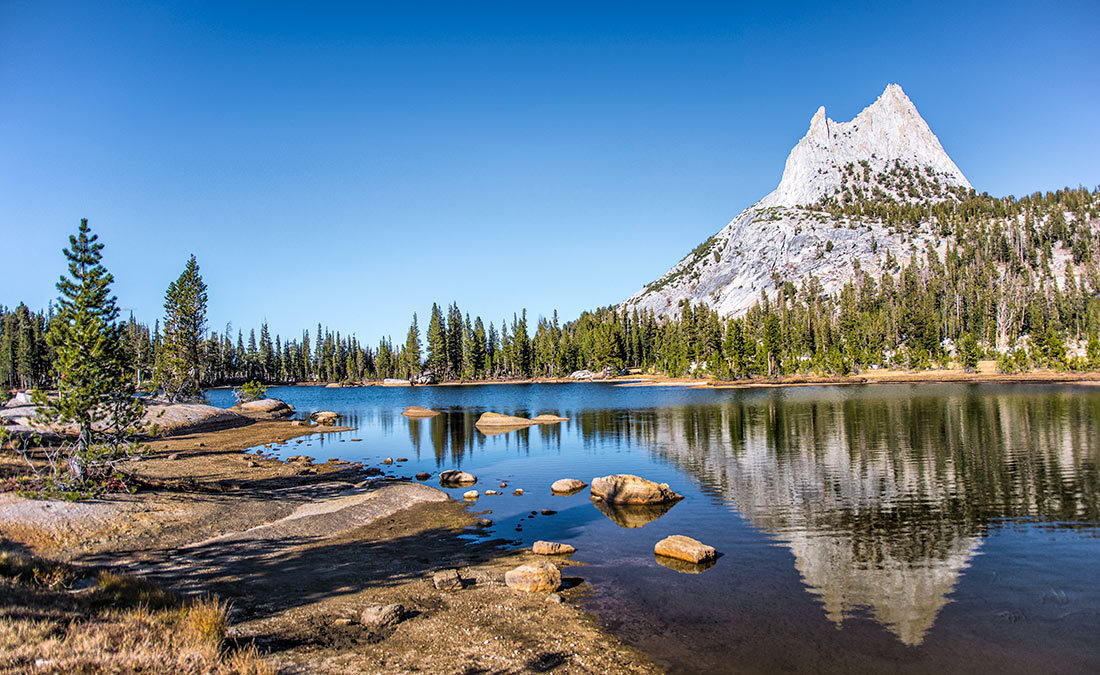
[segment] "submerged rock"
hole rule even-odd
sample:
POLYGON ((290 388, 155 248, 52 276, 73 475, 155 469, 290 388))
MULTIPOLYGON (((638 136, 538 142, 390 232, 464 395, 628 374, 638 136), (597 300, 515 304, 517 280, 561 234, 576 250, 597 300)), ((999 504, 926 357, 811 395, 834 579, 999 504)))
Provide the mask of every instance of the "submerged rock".
POLYGON ((716 559, 717 553, 715 548, 704 544, 692 538, 681 535, 672 535, 658 542, 655 546, 655 554, 659 556, 665 556, 693 563, 697 563, 716 559))
POLYGON ((679 501, 683 496, 676 493, 669 488, 668 484, 663 483, 659 484, 631 474, 619 474, 593 478, 591 485, 592 498, 615 504, 656 504, 679 501))
POLYGON ((567 478, 556 480, 551 486, 551 489, 554 494, 574 494, 588 485, 579 479, 567 478))
POLYGON ((402 415, 413 418, 433 417, 441 414, 440 412, 419 406, 409 406, 404 409, 402 415))
POLYGON ((439 473, 439 478, 441 486, 450 486, 468 484, 472 484, 477 482, 477 477, 469 473, 458 470, 447 470, 439 473))
POLYGON ((547 562, 538 562, 520 566, 505 573, 505 583, 510 588, 525 592, 554 592, 561 586, 561 573, 553 563, 547 562))
POLYGON ((556 542, 540 541, 535 541, 532 547, 532 552, 541 555, 561 555, 574 553, 576 550, 574 546, 556 542))
POLYGON ((530 419, 491 412, 484 412, 475 424, 479 427, 518 427, 529 426, 537 423, 530 419))
POLYGON ((430 478, 431 474, 427 472, 419 472, 415 474, 415 478, 420 481, 425 481, 430 478))

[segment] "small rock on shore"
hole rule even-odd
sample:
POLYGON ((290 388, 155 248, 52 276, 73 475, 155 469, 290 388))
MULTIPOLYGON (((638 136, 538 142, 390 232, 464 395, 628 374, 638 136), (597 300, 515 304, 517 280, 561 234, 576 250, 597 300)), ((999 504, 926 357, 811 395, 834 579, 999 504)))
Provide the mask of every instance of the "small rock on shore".
POLYGON ((458 570, 454 569, 446 569, 435 573, 432 578, 434 587, 440 590, 460 590, 463 586, 458 570))
POLYGON ((361 624, 367 627, 374 628, 387 628, 395 626, 404 618, 405 610, 403 606, 399 604, 392 604, 388 605, 376 605, 368 607, 362 611, 360 619, 361 624))
POLYGON ((505 573, 505 583, 510 588, 525 592, 554 592, 561 586, 561 575, 559 569, 551 562, 540 562, 522 565, 505 573))

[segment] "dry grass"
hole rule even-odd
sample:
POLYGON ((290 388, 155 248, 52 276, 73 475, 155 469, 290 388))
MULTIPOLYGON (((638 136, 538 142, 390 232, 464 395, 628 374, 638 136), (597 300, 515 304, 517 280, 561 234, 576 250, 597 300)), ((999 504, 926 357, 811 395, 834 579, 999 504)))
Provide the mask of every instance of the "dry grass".
POLYGON ((164 590, 135 578, 103 571, 87 590, 73 592, 66 590, 81 578, 76 568, 22 555, 0 552, 0 650, 0 673, 89 673, 161 673, 266 675, 272 672, 253 647, 227 652, 224 642, 228 625, 229 605, 213 597, 181 603, 164 590))

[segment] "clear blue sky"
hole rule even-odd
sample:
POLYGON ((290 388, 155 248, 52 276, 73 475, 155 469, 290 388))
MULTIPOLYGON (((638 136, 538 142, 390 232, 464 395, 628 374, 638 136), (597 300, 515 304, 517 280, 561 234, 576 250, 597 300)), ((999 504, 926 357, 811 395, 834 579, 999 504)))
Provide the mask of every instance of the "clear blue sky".
POLYGON ((161 315, 164 290, 194 252, 210 289, 210 326, 255 327, 266 318, 273 330, 288 336, 320 322, 373 343, 382 334, 402 338, 412 314, 456 299, 464 310, 496 322, 525 306, 532 318, 558 309, 563 319, 627 298, 778 183, 785 158, 821 104, 835 120, 848 120, 893 82, 900 83, 976 189, 1000 195, 1100 183, 1100 3, 852 3, 757 3, 716 8, 686 3, 604 5, 451 3, 394 9, 399 4, 292 7, 283 3, 0 2, 0 304, 45 307, 65 266, 60 251, 83 216, 100 235, 120 302, 149 323, 161 315))

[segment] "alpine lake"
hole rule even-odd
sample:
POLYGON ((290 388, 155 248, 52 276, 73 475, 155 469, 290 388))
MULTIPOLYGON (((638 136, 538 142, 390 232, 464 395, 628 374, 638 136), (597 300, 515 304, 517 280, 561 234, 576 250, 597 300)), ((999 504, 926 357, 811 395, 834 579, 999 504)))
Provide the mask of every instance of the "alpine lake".
MULTIPOLYGON (((592 587, 582 604, 611 632, 671 673, 893 672, 1100 673, 1100 387, 1015 384, 861 385, 717 390, 579 383, 354 388, 272 387, 267 394, 291 404, 302 417, 318 410, 334 410, 353 431, 315 436, 269 449, 278 457, 302 454, 380 465, 385 456, 409 460, 380 468, 399 478, 430 471, 435 486, 441 470, 460 468, 477 476, 481 497, 468 508, 493 520, 493 526, 469 535, 508 539, 515 548, 543 539, 575 545, 582 566, 569 570, 592 587), (686 498, 669 508, 611 509, 591 502, 587 489, 570 496, 552 496, 549 484, 560 478, 591 478, 626 472, 667 484, 686 498), (653 544, 671 534, 685 534, 717 548, 720 558, 707 568, 655 557, 653 544), (545 412, 571 418, 566 422, 485 435, 474 424, 486 410, 529 418, 545 412), (400 415, 405 406, 425 406, 442 415, 412 420, 400 415)), ((227 407, 235 402, 229 390, 211 390, 210 403, 227 407)), ((460 501, 469 486, 444 490, 460 501)))

